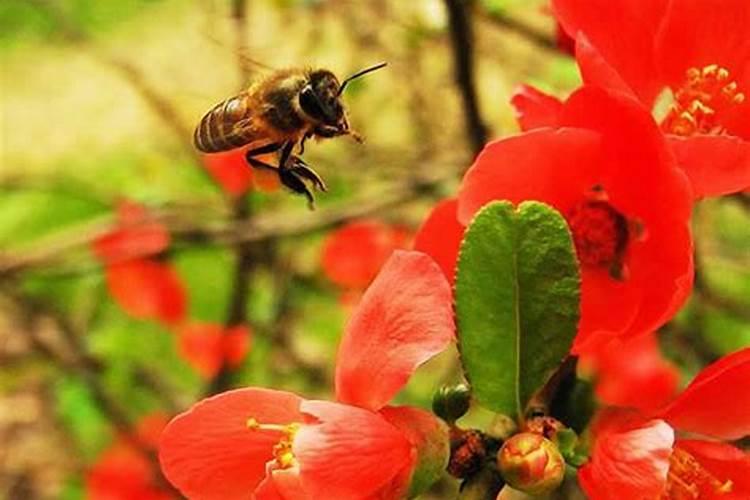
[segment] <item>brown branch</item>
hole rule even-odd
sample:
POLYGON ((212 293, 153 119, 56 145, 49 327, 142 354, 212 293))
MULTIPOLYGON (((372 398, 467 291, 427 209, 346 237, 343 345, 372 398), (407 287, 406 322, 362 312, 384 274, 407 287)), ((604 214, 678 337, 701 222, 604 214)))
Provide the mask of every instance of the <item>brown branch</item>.
MULTIPOLYGON (((233 244, 235 257, 230 301, 225 322, 226 329, 247 323, 247 305, 253 271, 257 264, 254 257, 255 251, 254 247, 250 242, 238 241, 233 244)), ((240 87, 244 86, 251 70, 246 63, 247 9, 246 0, 232 0, 232 15, 235 29, 237 61, 240 77, 240 87)), ((208 386, 207 394, 215 394, 228 389, 231 385, 232 372, 229 366, 222 361, 219 370, 208 386)), ((251 222, 253 218, 246 195, 232 200, 232 220, 236 222, 246 221, 251 222)))
POLYGON ((445 0, 449 21, 453 55, 455 79, 460 91, 463 104, 463 109, 467 130, 468 138, 474 154, 478 153, 484 146, 488 134, 487 129, 481 117, 478 102, 474 72, 473 32, 471 21, 472 10, 469 0, 445 0))
POLYGON ((489 12, 483 9, 482 13, 482 17, 502 29, 519 35, 539 48, 559 54, 562 53, 554 39, 546 33, 519 20, 501 13, 489 12))
MULTIPOLYGON (((251 219, 231 220, 227 222, 209 220, 205 217, 191 211, 169 209, 151 210, 154 220, 163 223, 171 234, 179 241, 208 243, 218 245, 236 245, 240 243, 259 243, 301 236, 336 227, 350 220, 393 209, 420 198, 433 196, 439 186, 455 177, 455 172, 433 171, 423 178, 413 179, 386 188, 378 194, 361 196, 342 205, 322 209, 313 214, 301 216, 299 211, 278 214, 270 213, 259 213, 251 219)), ((54 267, 56 272, 65 270, 60 258, 71 251, 85 249, 97 238, 117 228, 117 223, 109 217, 84 224, 53 238, 47 238, 37 246, 17 251, 0 252, 0 278, 34 268, 54 267)), ((90 266, 88 270, 98 269, 98 266, 90 266)))

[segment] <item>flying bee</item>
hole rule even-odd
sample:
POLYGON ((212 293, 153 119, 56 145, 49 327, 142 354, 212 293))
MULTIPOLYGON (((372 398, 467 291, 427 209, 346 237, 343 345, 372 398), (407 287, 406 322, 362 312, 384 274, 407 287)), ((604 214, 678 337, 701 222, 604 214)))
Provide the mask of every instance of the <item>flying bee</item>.
POLYGON ((309 181, 317 190, 326 191, 326 185, 320 176, 299 157, 304 151, 304 142, 310 138, 327 138, 349 135, 361 143, 361 137, 350 128, 341 98, 342 93, 349 82, 366 74, 384 67, 387 63, 381 63, 362 70, 348 77, 341 83, 331 71, 324 69, 288 69, 275 71, 251 85, 247 90, 216 105, 202 119, 194 132, 194 144, 201 152, 214 153, 249 146, 245 154, 246 161, 254 168, 272 170, 277 173, 282 184, 295 192, 306 196, 312 209, 315 199, 305 181, 309 181), (273 166, 257 157, 277 152, 278 164, 273 166), (295 146, 299 147, 297 154, 293 154, 295 146))

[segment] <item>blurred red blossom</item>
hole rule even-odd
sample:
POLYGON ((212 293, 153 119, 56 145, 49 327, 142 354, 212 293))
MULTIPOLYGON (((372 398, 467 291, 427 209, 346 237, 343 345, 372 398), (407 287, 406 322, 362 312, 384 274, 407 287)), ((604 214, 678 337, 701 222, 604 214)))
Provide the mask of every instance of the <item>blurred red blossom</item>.
MULTIPOLYGON (((670 319, 687 298, 692 286, 692 244, 689 225, 692 204, 687 180, 675 164, 662 135, 652 118, 637 102, 624 96, 615 96, 599 88, 585 87, 576 92, 560 107, 559 128, 544 128, 493 142, 485 147, 463 179, 458 198, 458 221, 466 225, 478 210, 490 201, 506 199, 516 203, 528 200, 539 200, 551 205, 562 213, 568 221, 581 265, 582 281, 581 320, 573 351, 579 354, 619 336, 630 337, 651 332, 670 319)), ((452 227, 447 206, 440 222, 427 222, 419 233, 420 248, 444 264, 455 260, 460 230, 454 226, 444 238, 441 226, 452 227)), ((438 212, 430 217, 442 217, 438 212)))
POLYGON ((405 247, 410 236, 408 230, 402 227, 390 225, 378 220, 361 220, 348 223, 330 233, 327 237, 323 245, 321 260, 322 269, 328 279, 340 287, 346 289, 362 290, 367 287, 394 250, 405 247))
POLYGON ((170 242, 170 237, 166 228, 162 223, 155 221, 143 205, 127 200, 118 203, 117 212, 117 228, 112 231, 97 238, 92 244, 92 249, 95 255, 106 264, 119 262, 160 253, 166 249, 170 242))
POLYGON ((634 0, 552 0, 556 16, 569 33, 577 38, 576 56, 585 82, 608 87, 637 97, 649 110, 656 106, 655 112, 662 114, 661 127, 668 136, 680 164, 690 178, 696 197, 725 194, 746 189, 750 184, 750 36, 750 12, 746 0, 725 0, 719 3, 712 0, 656 0, 645 2, 634 0), (671 102, 663 114, 659 108, 665 88, 671 93, 671 102))
POLYGON ((167 262, 163 262, 152 259, 137 259, 106 266, 106 273, 107 286, 110 294, 115 301, 125 312, 138 319, 152 319, 169 326, 177 325, 185 319, 187 304, 186 292, 182 281, 174 268, 167 262))
POLYGON ((423 253, 396 251, 367 291, 347 327, 339 349, 336 371, 337 402, 305 400, 292 393, 258 388, 247 388, 227 392, 202 401, 170 423, 161 438, 160 459, 165 475, 188 497, 212 500, 254 497, 258 499, 389 499, 403 497, 413 475, 419 470, 438 472, 444 467, 447 456, 447 432, 434 416, 417 408, 385 406, 418 366, 445 348, 455 338, 450 287, 436 264, 423 253))
POLYGON ((595 376, 597 397, 608 405, 636 408, 643 411, 654 410, 667 404, 677 393, 680 375, 679 369, 661 355, 655 334, 648 334, 629 339, 615 339, 580 357, 579 364, 585 371, 592 372, 595 376))
POLYGON ((458 202, 457 198, 450 198, 442 201, 435 206, 416 233, 414 241, 414 249, 430 255, 438 264, 451 284, 455 281, 456 257, 463 238, 465 228, 458 220, 457 216, 458 202))
POLYGON ((579 481, 591 500, 606 500, 618 498, 661 498, 678 500, 696 498, 742 499, 750 496, 750 483, 747 479, 750 468, 750 455, 730 445, 713 440, 734 440, 750 435, 750 420, 747 416, 747 409, 750 405, 750 387, 746 382, 750 376, 750 347, 725 357, 704 369, 674 401, 659 410, 646 413, 620 408, 605 409, 597 418, 592 427, 594 442, 590 461, 579 470, 579 481), (679 440, 675 442, 675 430, 703 436, 711 440, 679 440))
POLYGON ((207 323, 187 323, 177 328, 177 333, 180 353, 202 377, 209 379, 215 376, 223 365, 234 368, 240 365, 249 351, 251 342, 251 332, 248 326, 242 325, 226 328, 219 324, 207 323))
POLYGON ((225 152, 203 155, 203 162, 206 169, 219 186, 230 196, 239 196, 244 194, 249 190, 252 185, 254 172, 245 159, 245 148, 241 148, 225 152))
POLYGON ((157 413, 145 416, 139 423, 135 435, 129 438, 122 436, 118 437, 114 443, 102 453, 85 475, 86 498, 90 500, 167 500, 175 498, 159 485, 159 480, 155 474, 154 463, 145 453, 150 448, 156 451, 158 437, 168 420, 166 415, 157 413), (139 440, 143 448, 135 447, 133 439, 139 440))
MULTIPOLYGON (((279 189, 280 183, 277 173, 267 170, 259 170, 251 168, 244 157, 248 147, 244 147, 228 151, 202 155, 204 166, 216 183, 230 196, 237 197, 245 194, 253 187, 264 192, 271 192, 279 189)), ((258 156, 260 160, 272 163, 276 161, 276 156, 271 154, 258 156)))

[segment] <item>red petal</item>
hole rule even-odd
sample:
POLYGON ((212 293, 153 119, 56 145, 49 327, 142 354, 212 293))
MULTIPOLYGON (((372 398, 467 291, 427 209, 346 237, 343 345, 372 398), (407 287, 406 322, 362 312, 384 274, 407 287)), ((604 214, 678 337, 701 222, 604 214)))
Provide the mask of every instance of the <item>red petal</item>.
POLYGON ((741 191, 750 187, 750 143, 735 137, 719 135, 699 135, 687 138, 669 136, 670 144, 675 151, 678 163, 685 172, 692 186, 694 198, 702 198, 708 196, 717 196, 741 191))
MULTIPOLYGON (((733 78, 741 77, 740 84, 750 83, 750 35, 750 11, 746 0, 723 0, 718 3, 714 0, 671 1, 655 43, 656 61, 662 77, 671 85, 678 85, 684 80, 686 71, 692 67, 701 68, 708 65, 717 64, 729 70, 733 78)), ((749 89, 743 88, 746 93, 749 89)))
MULTIPOLYGON (((400 407, 394 407, 389 406, 381 409, 380 414, 406 436, 416 453, 415 463, 409 465, 400 478, 391 485, 391 491, 410 492, 412 497, 422 493, 440 478, 447 465, 450 452, 448 428, 443 422, 431 413, 417 408, 404 406, 400 407)), ((405 495, 393 495, 383 498, 399 498, 405 495)))
POLYGON ((750 434, 750 418, 747 413, 750 406, 750 347, 721 358, 721 359, 701 371, 677 399, 662 412, 661 416, 677 429, 729 440, 739 439, 750 434))
POLYGON ((646 334, 627 340, 615 339, 594 353, 582 357, 580 362, 592 365, 596 375, 596 393, 601 400, 610 405, 636 408, 645 411, 657 409, 670 401, 677 393, 680 374, 676 367, 661 356, 655 334, 646 334))
POLYGON ((136 433, 138 438, 144 443, 156 449, 162 431, 169 421, 169 417, 166 413, 160 412, 154 412, 140 418, 137 425, 136 433))
POLYGON ((379 221, 368 220, 352 222, 336 230, 329 235, 324 244, 322 259, 323 271, 331 281, 344 288, 365 288, 373 279, 383 264, 394 250, 405 243, 403 233, 400 229, 389 226, 379 221))
POLYGON ((117 442, 100 456, 96 462, 86 474, 85 480, 86 498, 94 500, 169 500, 171 496, 156 486, 156 482, 153 475, 154 469, 146 456, 122 442, 117 442))
POLYGON ((111 265, 106 268, 106 275, 108 290, 112 297, 128 314, 140 319, 154 319, 169 325, 173 325, 183 320, 186 312, 186 294, 179 275, 169 264, 147 259, 139 259, 111 265))
POLYGON ((526 200, 540 200, 553 206, 564 214, 582 200, 585 194, 598 181, 602 160, 599 153, 599 135, 590 131, 578 129, 537 129, 526 133, 489 143, 479 155, 464 177, 459 192, 458 217, 460 222, 467 224, 481 207, 493 200, 508 200, 516 204, 526 200))
POLYGON ((578 31, 582 31, 610 65, 617 71, 639 97, 650 107, 654 99, 662 89, 663 83, 659 81, 656 70, 653 43, 667 6, 669 0, 650 0, 646 2, 639 0, 552 0, 553 8, 558 19, 572 37, 576 37, 578 31))
POLYGON ((305 401, 301 407, 303 412, 315 418, 320 423, 301 426, 294 440, 293 451, 299 462, 303 487, 313 499, 359 500, 374 493, 392 480, 403 468, 414 460, 414 452, 410 443, 402 433, 378 414, 356 407, 324 401, 305 401))
POLYGON ((451 289, 441 270, 429 256, 418 252, 396 251, 384 266, 379 275, 365 293, 359 306, 348 323, 338 351, 336 374, 336 394, 339 401, 375 410, 385 405, 402 387, 417 367, 444 349, 455 336, 451 289))
POLYGON ((298 412, 302 399, 292 393, 254 388, 247 388, 226 392, 200 402, 190 410, 172 420, 161 437, 159 457, 164 474, 186 497, 207 500, 223 500, 246 499, 265 477, 266 463, 273 458, 273 446, 279 442, 281 434, 274 431, 252 430, 247 427, 247 420, 252 417, 262 424, 286 424, 303 421, 303 415, 298 412))
POLYGON ((585 33, 579 32, 576 43, 576 56, 583 81, 587 84, 591 84, 611 90, 616 91, 636 97, 632 89, 623 79, 616 69, 607 62, 598 50, 591 43, 585 33))
POLYGON ((160 253, 168 247, 170 240, 169 233, 164 225, 149 219, 149 215, 146 206, 126 200, 119 203, 117 209, 117 216, 120 228, 98 238, 91 244, 94 254, 105 263, 114 263, 126 260, 160 253))
POLYGON ((721 482, 732 480, 731 499, 750 498, 750 454, 735 447, 724 443, 695 440, 679 440, 676 445, 689 453, 710 473, 721 482))
POLYGON ((535 88, 527 85, 520 85, 513 93, 510 101, 515 110, 515 116, 522 130, 524 131, 536 128, 552 126, 557 126, 559 121, 559 114, 562 108, 562 102, 556 97, 546 94, 535 88))
POLYGON ((658 498, 665 487, 674 437, 674 431, 662 420, 653 420, 649 422, 633 422, 626 419, 627 423, 617 422, 612 425, 606 425, 597 435, 589 462, 579 469, 578 477, 581 486, 590 500, 608 500, 658 498))
POLYGON ((245 325, 238 325, 226 330, 224 334, 223 341, 224 361, 231 367, 239 366, 244 360, 250 348, 251 342, 251 330, 245 325))
POLYGON ((252 500, 307 500, 309 497, 302 487, 298 467, 294 467, 286 469, 273 469, 273 467, 267 467, 266 477, 254 492, 252 500))
POLYGON ((414 243, 414 249, 429 255, 436 261, 451 284, 453 284, 455 277, 455 269, 458 251, 462 240, 465 228, 457 221, 457 213, 458 203, 456 198, 450 198, 442 201, 435 206, 417 232, 414 243))
POLYGON ((205 168, 226 193, 233 196, 238 196, 244 194, 249 188, 253 179, 253 171, 247 163, 245 159, 245 147, 227 152, 205 155, 203 157, 205 168))

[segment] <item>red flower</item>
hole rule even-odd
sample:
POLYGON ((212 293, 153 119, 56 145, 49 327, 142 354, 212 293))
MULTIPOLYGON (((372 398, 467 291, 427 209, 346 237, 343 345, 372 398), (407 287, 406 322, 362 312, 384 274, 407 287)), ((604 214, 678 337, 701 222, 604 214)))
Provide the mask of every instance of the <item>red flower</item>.
POLYGON ((170 239, 168 231, 164 225, 152 219, 143 205, 132 202, 126 200, 120 203, 117 208, 118 228, 96 239, 92 245, 93 252, 100 260, 106 264, 157 254, 163 251, 168 247, 170 239))
POLYGON ((568 219, 581 266, 582 280, 581 321, 573 352, 593 348, 592 341, 605 341, 616 335, 632 336, 654 331, 674 314, 689 294, 692 282, 692 245, 689 226, 691 199, 686 180, 675 164, 662 135, 648 113, 634 101, 623 96, 615 96, 595 87, 584 87, 572 95, 560 110, 561 128, 536 130, 488 144, 465 176, 459 192, 458 219, 466 224, 482 206, 491 201, 506 199, 516 203, 526 200, 538 200, 552 205, 568 219))
POLYGON ((667 87, 674 98, 661 124, 693 186, 696 197, 724 194, 750 187, 750 36, 750 15, 746 0, 724 0, 719 3, 712 0, 654 0, 646 2, 634 0, 553 0, 553 6, 559 20, 571 35, 577 36, 576 54, 584 81, 630 93, 638 97, 648 109, 659 104, 658 96, 667 87))
POLYGON ((250 347, 251 333, 248 327, 244 325, 239 325, 225 330, 222 325, 205 323, 189 323, 180 327, 177 332, 179 339, 180 352, 187 361, 205 378, 213 378, 224 364, 230 367, 235 367, 240 365, 244 359, 250 347))
POLYGON ((421 251, 430 255, 438 264, 451 284, 455 282, 455 275, 456 259, 460 245, 462 241, 465 229, 463 225, 459 223, 457 216, 458 202, 455 198, 443 200, 434 207, 415 235, 414 246, 415 250, 421 251))
POLYGON ((176 271, 167 263, 145 258, 127 261, 107 266, 106 271, 107 286, 110 294, 122 309, 135 318, 156 320, 166 325, 173 326, 184 320, 186 312, 186 293, 180 278, 176 271))
POLYGON ((438 267, 428 256, 415 252, 395 252, 366 292, 361 303, 348 325, 339 350, 336 374, 336 390, 338 402, 308 401, 290 393, 257 388, 248 388, 227 392, 201 402, 169 423, 161 439, 160 458, 165 475, 188 497, 202 499, 228 499, 254 497, 260 499, 354 499, 399 498, 405 495, 410 480, 415 474, 436 473, 444 468, 447 449, 447 435, 438 420, 429 413, 414 408, 385 406, 419 365, 442 350, 454 337, 450 287, 438 267))
POLYGON ((340 287, 350 289, 365 289, 376 275, 393 251, 406 245, 408 234, 406 230, 397 226, 391 226, 376 220, 362 220, 348 223, 329 234, 324 242, 322 254, 322 268, 328 279, 340 287))
POLYGON ((636 408, 643 411, 653 410, 665 406, 677 393, 679 378, 679 369, 661 356, 655 334, 647 334, 631 339, 615 339, 597 349, 582 356, 579 361, 579 365, 594 373, 596 378, 596 393, 599 399, 609 405, 636 408))
POLYGON ((674 444, 674 429, 717 439, 736 439, 750 435, 750 420, 747 416, 747 409, 750 405, 750 389, 746 382, 750 376, 750 347, 721 359, 701 372, 685 390, 670 404, 661 410, 645 416, 635 411, 616 409, 605 410, 598 418, 592 429, 595 440, 590 461, 578 471, 581 485, 592 500, 604 500, 619 498, 662 498, 678 500, 696 498, 723 498, 734 499, 747 498, 750 494, 750 485, 747 474, 750 470, 750 456, 726 444, 709 441, 678 441, 674 444))
POLYGON ((231 196, 239 196, 244 194, 250 189, 253 179, 253 171, 245 159, 245 149, 241 148, 226 152, 203 155, 204 166, 209 173, 225 192, 231 196))
MULTIPOLYGON (((143 451, 135 448, 130 440, 120 437, 106 450, 99 457, 86 474, 85 481, 86 497, 90 500, 168 500, 174 498, 158 485, 153 463, 145 456, 143 451)), ((135 439, 140 439, 144 444, 155 447, 157 438, 167 421, 165 415, 155 414, 146 417, 140 422, 135 439)))

